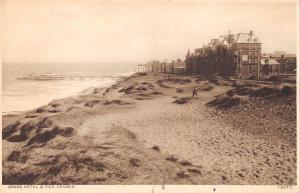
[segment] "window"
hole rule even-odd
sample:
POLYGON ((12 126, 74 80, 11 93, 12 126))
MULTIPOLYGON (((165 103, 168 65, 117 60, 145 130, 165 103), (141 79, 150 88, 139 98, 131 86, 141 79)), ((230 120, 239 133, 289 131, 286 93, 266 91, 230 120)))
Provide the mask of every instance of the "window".
POLYGON ((255 52, 255 56, 258 56, 258 52, 255 52))
POLYGON ((253 55, 252 54, 251 50, 249 53, 249 56, 253 55))
POLYGON ((249 59, 249 63, 252 63, 252 59, 249 59))
POLYGON ((255 63, 258 63, 258 59, 255 59, 255 63))
POLYGON ((242 59, 243 63, 244 61, 248 61, 248 55, 242 55, 242 59))

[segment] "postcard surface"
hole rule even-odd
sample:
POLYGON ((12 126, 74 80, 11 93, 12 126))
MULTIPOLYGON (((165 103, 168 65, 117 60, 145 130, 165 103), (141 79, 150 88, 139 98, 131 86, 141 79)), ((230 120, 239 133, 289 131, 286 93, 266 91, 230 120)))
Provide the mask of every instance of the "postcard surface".
POLYGON ((298 27, 299 3, 293 0, 253 1, 240 0, 218 1, 201 0, 197 1, 165 0, 152 1, 76 0, 1 0, 2 84, 2 192, 185 192, 299 192, 299 176, 297 138, 297 104, 298 93, 297 81, 298 27))

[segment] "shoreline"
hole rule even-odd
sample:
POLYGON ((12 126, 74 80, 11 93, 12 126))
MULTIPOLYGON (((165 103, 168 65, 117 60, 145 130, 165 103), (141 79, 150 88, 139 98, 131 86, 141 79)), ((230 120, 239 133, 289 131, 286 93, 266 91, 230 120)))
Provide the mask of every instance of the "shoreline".
POLYGON ((220 77, 176 76, 166 78, 164 74, 157 75, 140 73, 124 77, 109 87, 92 89, 87 93, 52 101, 48 104, 14 117, 3 116, 3 184, 10 184, 127 184, 162 184, 182 184, 273 185, 288 184, 292 185, 296 183, 296 99, 295 84, 261 83, 238 80, 225 80, 220 77), (191 97, 195 85, 199 91, 197 97, 191 97))
MULTIPOLYGON (((115 84, 119 81, 123 81, 122 80, 127 78, 128 77, 132 75, 126 75, 114 76, 110 76, 106 75, 108 76, 103 76, 103 78, 110 78, 115 82, 113 82, 108 85, 103 86, 99 87, 95 86, 91 86, 83 89, 79 91, 74 94, 60 98, 54 98, 50 100, 47 104, 40 105, 32 108, 33 109, 25 110, 17 110, 6 112, 0 112, 2 113, 2 117, 6 116, 10 117, 13 116, 17 116, 21 114, 27 113, 36 109, 42 106, 44 106, 50 103, 54 100, 57 100, 66 98, 71 97, 75 97, 79 95, 82 95, 87 94, 93 90, 93 89, 98 88, 105 88, 109 87, 114 84, 115 84)), ((55 79, 54 81, 56 81, 55 79)))

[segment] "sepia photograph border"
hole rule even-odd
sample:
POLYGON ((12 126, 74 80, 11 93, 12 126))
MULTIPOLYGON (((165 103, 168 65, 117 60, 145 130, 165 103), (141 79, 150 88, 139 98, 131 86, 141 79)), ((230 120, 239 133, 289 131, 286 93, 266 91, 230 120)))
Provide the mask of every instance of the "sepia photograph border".
MULTIPOLYGON (((300 185, 299 153, 300 155, 299 146, 300 148, 299 139, 300 134, 299 127, 299 121, 300 117, 299 112, 299 77, 300 79, 299 70, 299 48, 300 41, 299 40, 299 0, 297 2, 297 26, 295 26, 297 29, 297 57, 296 80, 297 102, 296 106, 297 108, 297 181, 297 185, 221 185, 170 185, 166 184, 144 185, 64 185, 48 185, 50 186, 43 185, 1 185, 1 189, 0 191, 4 193, 18 193, 22 192, 27 193, 39 192, 48 193, 66 193, 75 192, 94 193, 98 192, 109 193, 203 193, 232 193, 236 192, 251 193, 257 193, 261 192, 268 193, 279 193, 283 192, 290 193, 300 193, 300 185)), ((145 2, 151 2, 155 3, 160 2, 168 3, 185 1, 171 0, 145 0, 147 1, 134 0, 125 1, 116 0, 112 2, 129 2, 131 3, 136 2, 140 3, 145 2)), ((6 50, 2 50, 3 37, 0 35, 0 48, 1 78, 3 73, 2 64, 3 53, 6 50)), ((1 12, 3 0, 0 0, 0 32, 1 33, 1 26, 2 16, 1 12)), ((230 0, 230 2, 244 2, 247 0, 230 0)), ((188 0, 184 3, 194 3, 198 0, 188 0)), ((1 98, 0 103, 2 107, 2 78, 1 81, 1 98)), ((1 184, 2 184, 2 161, 1 163, 1 184)), ((1 140, 1 148, 0 152, 2 158, 2 137, 1 140)), ((256 2, 259 0, 248 0, 248 2, 256 2)), ((215 0, 216 3, 222 0, 215 0)), ((2 124, 2 115, 1 117, 1 126, 2 124)), ((271 0, 262 0, 265 1, 273 1, 271 0)), ((103 0, 107 2, 111 0, 103 0)))

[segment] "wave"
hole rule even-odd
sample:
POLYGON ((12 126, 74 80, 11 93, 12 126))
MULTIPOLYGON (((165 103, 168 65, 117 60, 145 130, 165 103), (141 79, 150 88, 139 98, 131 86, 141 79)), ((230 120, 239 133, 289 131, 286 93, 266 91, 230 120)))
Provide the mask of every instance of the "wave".
POLYGON ((30 80, 43 81, 60 80, 77 80, 90 79, 94 79, 103 78, 103 76, 97 77, 98 76, 88 75, 73 74, 71 75, 62 75, 55 73, 47 73, 43 74, 34 74, 24 75, 26 76, 16 78, 16 79, 21 80, 30 80))
POLYGON ((13 116, 11 117, 16 116, 22 113, 22 111, 11 111, 7 112, 6 111, 2 112, 3 117, 4 115, 7 116, 13 116))
POLYGON ((79 94, 83 94, 93 88, 99 88, 109 86, 115 83, 119 78, 112 78, 104 77, 92 78, 89 76, 82 77, 84 76, 77 77, 69 76, 65 76, 49 74, 44 75, 39 75, 31 76, 27 78, 18 81, 16 80, 10 81, 5 83, 4 89, 2 93, 2 111, 3 115, 14 113, 18 111, 25 111, 33 109, 43 105, 55 99, 67 97, 79 94), (53 81, 59 79, 63 79, 59 81, 53 81))
POLYGON ((64 80, 78 80, 95 79, 108 78, 117 79, 121 77, 128 76, 134 73, 135 72, 123 73, 117 73, 114 75, 104 75, 100 76, 83 74, 78 72, 79 73, 74 73, 66 75, 62 74, 54 73, 50 73, 34 74, 30 74, 20 77, 15 78, 18 80, 26 80, 45 81, 64 80))

